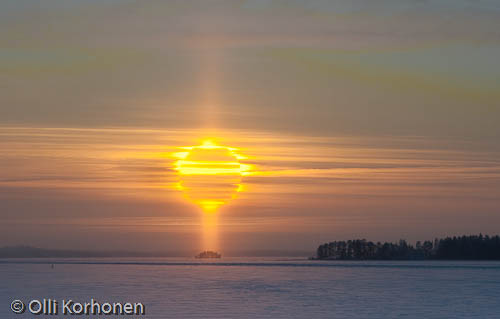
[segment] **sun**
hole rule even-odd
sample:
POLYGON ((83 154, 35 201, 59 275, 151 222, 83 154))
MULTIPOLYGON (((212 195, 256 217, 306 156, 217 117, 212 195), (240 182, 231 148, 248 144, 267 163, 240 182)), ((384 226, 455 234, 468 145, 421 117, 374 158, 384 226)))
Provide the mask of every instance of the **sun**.
POLYGON ((232 200, 237 192, 241 191, 242 187, 241 181, 242 177, 249 173, 251 166, 240 162, 244 157, 238 153, 238 149, 226 146, 218 145, 212 140, 204 140, 201 145, 195 146, 181 147, 182 151, 173 154, 178 159, 175 163, 175 169, 178 173, 179 177, 179 182, 176 187, 182 191, 187 199, 191 202, 201 207, 204 212, 215 212, 218 208, 232 200))

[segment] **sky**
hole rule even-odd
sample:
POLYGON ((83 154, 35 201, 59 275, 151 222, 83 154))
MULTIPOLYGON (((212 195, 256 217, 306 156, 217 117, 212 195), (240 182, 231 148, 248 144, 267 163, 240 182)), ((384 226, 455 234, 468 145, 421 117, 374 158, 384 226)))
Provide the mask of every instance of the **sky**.
POLYGON ((312 251, 323 242, 363 237, 374 241, 421 240, 450 235, 499 232, 500 212, 500 5, 492 0, 279 1, 275 0, 140 1, 114 0, 0 0, 0 220, 0 246, 22 244, 51 248, 193 252, 206 248, 210 236, 216 249, 231 253, 269 250, 312 251), (188 164, 205 171, 219 160, 239 168, 238 172, 210 174, 183 173, 188 164), (201 198, 219 202, 211 213, 200 204, 201 198), (202 148, 207 141, 218 147, 202 148))

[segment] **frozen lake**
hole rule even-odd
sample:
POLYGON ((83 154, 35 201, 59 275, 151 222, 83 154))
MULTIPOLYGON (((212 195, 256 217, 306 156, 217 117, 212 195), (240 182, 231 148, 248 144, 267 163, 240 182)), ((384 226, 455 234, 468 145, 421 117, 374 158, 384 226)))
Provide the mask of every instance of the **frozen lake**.
MULTIPOLYGON (((357 318, 500 318, 500 262, 455 262, 440 261, 390 262, 304 261, 282 258, 225 258, 217 261, 201 262, 191 259, 162 258, 158 259, 69 259, 45 260, 26 259, 20 260, 5 259, 0 261, 0 318, 34 318, 27 309, 23 314, 14 314, 10 308, 12 300, 18 299, 26 303, 34 299, 71 300, 83 303, 94 299, 99 302, 144 303, 146 310, 146 316, 131 316, 138 318, 357 318)), ((37 318, 71 317, 42 315, 37 318)), ((115 318, 119 316, 98 316, 115 318)))

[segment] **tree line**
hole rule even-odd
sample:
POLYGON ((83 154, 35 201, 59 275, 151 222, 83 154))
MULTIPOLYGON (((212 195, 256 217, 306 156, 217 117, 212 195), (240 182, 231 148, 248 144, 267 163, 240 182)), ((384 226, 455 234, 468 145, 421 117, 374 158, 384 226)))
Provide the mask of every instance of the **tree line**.
POLYGON ((329 260, 424 260, 428 259, 435 260, 500 260, 500 238, 498 235, 492 236, 478 234, 480 235, 460 236, 448 237, 431 241, 417 241, 415 246, 411 245, 404 240, 400 240, 398 243, 382 242, 375 243, 364 239, 360 239, 344 241, 336 241, 320 245, 317 250, 316 259, 329 260))

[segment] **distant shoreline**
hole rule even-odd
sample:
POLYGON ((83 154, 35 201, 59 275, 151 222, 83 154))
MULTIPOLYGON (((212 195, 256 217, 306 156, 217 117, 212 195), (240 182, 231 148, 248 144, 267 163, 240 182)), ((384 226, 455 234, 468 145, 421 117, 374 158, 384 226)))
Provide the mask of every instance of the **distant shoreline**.
POLYGON ((424 260, 405 262, 401 260, 397 261, 336 261, 310 262, 306 260, 272 261, 223 261, 219 260, 207 261, 187 261, 114 261, 94 260, 51 260, 47 259, 39 260, 31 260, 29 258, 21 260, 0 259, 0 266, 17 265, 37 265, 47 267, 48 271, 57 270, 59 266, 69 266, 73 265, 90 266, 120 266, 171 267, 248 267, 271 268, 275 267, 282 268, 303 268, 308 269, 312 268, 323 269, 343 269, 347 268, 366 269, 419 269, 424 270, 429 269, 444 270, 451 269, 496 270, 500 271, 500 263, 492 261, 482 261, 478 264, 471 260, 465 261, 447 261, 443 260, 435 261, 424 261, 424 260))
MULTIPOLYGON (((319 245, 315 256, 311 257, 311 252, 292 250, 272 250, 229 252, 223 253, 224 257, 249 257, 297 258, 297 260, 323 260, 361 261, 365 260, 384 261, 406 261, 429 260, 468 261, 500 260, 500 236, 496 235, 492 236, 479 234, 480 235, 468 235, 449 237, 422 242, 417 241, 415 247, 402 239, 398 243, 384 242, 372 242, 365 239, 357 239, 345 241, 335 241, 319 245)), ((129 251, 100 251, 78 250, 47 249, 28 246, 9 246, 0 248, 0 260, 11 259, 39 259, 70 258, 74 259, 81 258, 194 258, 195 252, 159 252, 151 251, 147 252, 129 251)))
MULTIPOLYGON (((0 259, 12 259, 17 258, 21 259, 28 258, 194 258, 197 252, 178 252, 174 251, 168 252, 156 252, 120 251, 102 251, 80 250, 48 249, 23 245, 25 246, 12 246, 0 247, 0 259)), ((284 251, 262 250, 242 252, 225 252, 223 257, 272 257, 295 258, 301 258, 306 259, 311 255, 311 251, 284 251)))
POLYGON ((468 235, 449 237, 439 239, 437 238, 432 241, 417 242, 415 246, 408 244, 405 240, 401 240, 397 243, 385 242, 383 243, 379 242, 375 243, 364 239, 357 239, 345 241, 336 241, 320 245, 317 249, 316 256, 310 259, 315 260, 420 260, 465 260, 475 261, 490 260, 500 260, 500 235, 491 236, 479 234, 480 235, 468 235))

